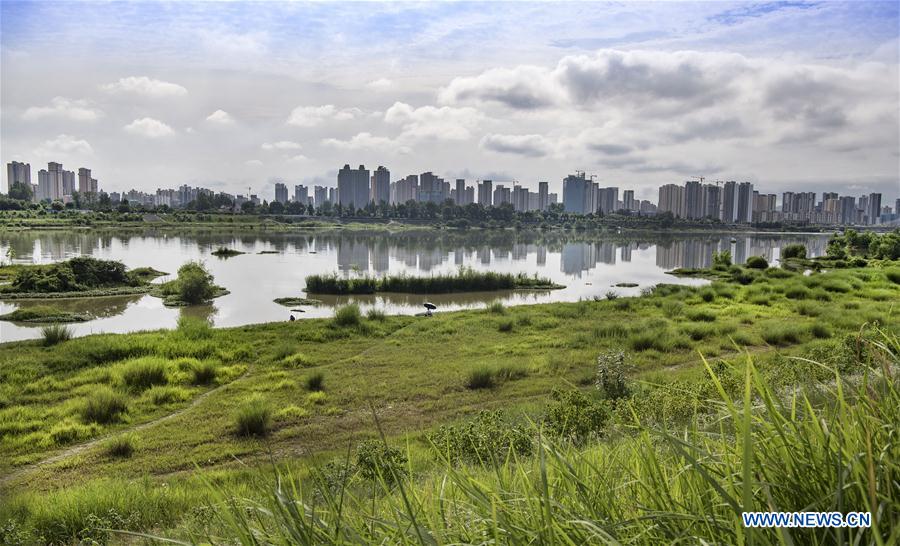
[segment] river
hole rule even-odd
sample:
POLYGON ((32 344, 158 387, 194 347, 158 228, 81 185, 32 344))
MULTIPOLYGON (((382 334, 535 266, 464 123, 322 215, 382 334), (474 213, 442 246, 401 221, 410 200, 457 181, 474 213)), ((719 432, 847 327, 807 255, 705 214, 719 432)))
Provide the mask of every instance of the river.
MULTIPOLYGON (((391 315, 421 313, 425 300, 435 303, 440 311, 479 307, 498 299, 506 305, 568 301, 605 296, 610 290, 622 296, 638 295, 642 289, 659 283, 702 284, 702 279, 679 279, 665 273, 677 267, 709 267, 713 251, 730 249, 735 263, 743 263, 749 256, 760 255, 775 264, 784 244, 805 243, 810 256, 823 255, 828 234, 780 234, 596 235, 500 231, 442 232, 345 232, 330 230, 318 232, 190 231, 185 233, 145 230, 130 232, 94 231, 50 231, 0 232, 0 257, 12 246, 16 263, 49 263, 83 255, 123 261, 129 268, 147 266, 171 273, 155 282, 170 280, 180 265, 190 260, 200 260, 230 293, 207 305, 178 309, 165 308, 160 299, 147 295, 55 300, 49 303, 57 308, 89 314, 93 320, 70 325, 76 336, 102 332, 121 332, 174 327, 181 313, 208 318, 217 327, 287 320, 292 313, 297 319, 332 316, 335 306, 355 301, 365 310, 376 307, 391 315), (316 306, 302 306, 303 312, 294 312, 271 301, 278 297, 303 296, 306 274, 335 272, 342 276, 399 274, 424 275, 454 271, 462 266, 500 272, 539 274, 567 287, 551 291, 488 292, 429 296, 393 294, 347 297, 311 296, 324 302, 316 306), (229 258, 218 258, 210 254, 220 245, 247 253, 229 258), (639 284, 631 289, 613 286, 623 282, 639 284)), ((0 321, 0 342, 40 337, 40 325, 0 321)), ((48 301, 0 301, 0 314, 48 301)))

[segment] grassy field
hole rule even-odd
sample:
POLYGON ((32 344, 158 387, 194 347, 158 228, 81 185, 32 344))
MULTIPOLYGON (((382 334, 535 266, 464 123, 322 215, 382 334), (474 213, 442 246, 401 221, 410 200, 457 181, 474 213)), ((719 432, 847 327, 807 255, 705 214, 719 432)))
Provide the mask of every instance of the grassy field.
MULTIPOLYGON (((842 509, 863 509, 864 501, 895 513, 880 520, 896 540, 897 496, 897 442, 889 440, 888 422, 896 424, 898 268, 874 266, 809 274, 778 269, 736 271, 704 288, 661 285, 641 297, 452 312, 425 317, 362 315, 352 306, 333 318, 215 330, 185 319, 176 330, 62 340, 47 347, 41 341, 0 344, 0 543, 128 540, 103 528, 127 529, 167 536, 249 544, 251 532, 288 533, 290 525, 310 542, 424 542, 581 543, 608 535, 624 542, 649 543, 701 536, 723 543, 746 542, 727 499, 762 507, 768 494, 787 510, 805 507, 787 501, 823 500, 814 483, 845 456, 848 470, 841 479, 872 475, 878 489, 848 492, 842 509), (751 378, 753 408, 803 385, 833 384, 836 369, 855 382, 872 367, 872 405, 852 404, 857 396, 813 389, 808 407, 802 398, 760 414, 745 411, 744 378, 751 378), (746 457, 776 461, 795 450, 811 449, 807 467, 755 467, 746 457), (830 431, 842 430, 851 443, 835 451, 812 406, 825 405, 830 431), (493 471, 476 463, 487 456, 522 459, 493 471), (806 485, 793 496, 762 486, 769 479, 785 478, 781 487, 806 485), (323 510, 320 524, 305 510, 291 512, 295 497, 323 510), (642 535, 640 521, 652 514, 669 516, 642 535), (257 518, 242 516, 254 502, 275 510, 257 518), (349 482, 346 513, 331 503, 349 482), (287 484, 277 496, 271 490, 276 470, 287 484), (691 532, 685 519, 696 507, 699 528, 691 532), (866 450, 880 465, 858 467, 866 450), (547 442, 537 442, 538 428, 554 433, 547 442), (798 430, 783 438, 778 432, 796 421, 798 430), (726 486, 723 494, 710 485, 711 475, 726 486), (681 454, 670 434, 687 439, 681 454), (594 526, 572 524, 578 513, 594 526), (690 457, 703 459, 685 472, 690 457)), ((812 543, 832 543, 833 536, 818 535, 812 543)), ((834 485, 831 473, 821 487, 834 485)))

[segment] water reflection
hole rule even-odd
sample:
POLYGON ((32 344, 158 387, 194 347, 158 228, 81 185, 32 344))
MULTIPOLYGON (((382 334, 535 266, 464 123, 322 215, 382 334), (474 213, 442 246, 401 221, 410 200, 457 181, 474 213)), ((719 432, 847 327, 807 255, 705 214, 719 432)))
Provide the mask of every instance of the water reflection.
MULTIPOLYGON (((204 260, 218 282, 232 293, 216 300, 214 305, 181 309, 166 309, 156 297, 138 296, 81 300, 59 300, 51 303, 63 309, 90 314, 97 319, 72 326, 78 334, 101 331, 124 331, 174 327, 181 314, 207 317, 219 327, 287 319, 291 311, 272 302, 275 297, 302 296, 306 274, 336 273, 345 277, 360 273, 425 275, 453 271, 461 266, 493 271, 537 273, 567 287, 563 290, 534 293, 477 293, 427 297, 443 310, 477 306, 498 298, 510 304, 576 300, 603 295, 612 289, 623 295, 636 295, 641 288, 661 282, 698 283, 702 281, 675 278, 664 273, 677 267, 709 267, 713 252, 730 250, 735 263, 743 263, 749 256, 762 256, 774 264, 784 244, 803 243, 811 256, 823 255, 828 236, 799 234, 723 234, 622 236, 502 231, 480 232, 338 232, 273 233, 258 230, 169 232, 147 229, 128 233, 88 231, 0 232, 0 256, 11 247, 20 263, 48 263, 84 254, 123 261, 128 267, 151 266, 173 274, 187 260, 204 260), (210 253, 222 245, 247 253, 225 260, 214 260, 210 253), (618 282, 638 282, 638 288, 611 288, 618 282)), ((354 299, 366 307, 379 307, 393 313, 418 313, 425 296, 381 295, 354 299)), ((39 336, 35 326, 0 322, 0 342, 39 336)), ((334 307, 347 299, 322 297, 326 304, 309 308, 297 318, 331 316, 334 307)), ((0 302, 0 314, 37 303, 38 302, 0 302)))

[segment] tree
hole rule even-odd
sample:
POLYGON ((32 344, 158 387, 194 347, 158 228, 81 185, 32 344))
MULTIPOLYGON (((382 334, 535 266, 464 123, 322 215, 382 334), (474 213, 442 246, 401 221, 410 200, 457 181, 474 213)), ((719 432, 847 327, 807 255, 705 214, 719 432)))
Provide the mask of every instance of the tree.
POLYGON ((30 201, 32 198, 32 190, 30 185, 19 182, 13 182, 9 189, 9 198, 25 201, 30 201))
POLYGON ((204 302, 211 299, 215 294, 216 288, 213 282, 213 277, 200 262, 189 262, 179 267, 177 281, 179 298, 184 301, 191 304, 196 304, 204 302))

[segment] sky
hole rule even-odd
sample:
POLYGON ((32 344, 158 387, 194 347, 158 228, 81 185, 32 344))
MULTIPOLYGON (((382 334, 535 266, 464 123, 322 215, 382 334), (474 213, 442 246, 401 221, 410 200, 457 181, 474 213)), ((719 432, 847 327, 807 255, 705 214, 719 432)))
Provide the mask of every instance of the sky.
POLYGON ((334 185, 341 165, 387 166, 394 179, 429 170, 448 179, 517 181, 536 190, 538 181, 548 180, 552 191, 561 191, 562 178, 578 169, 594 175, 601 185, 635 190, 639 198, 656 200, 658 185, 691 179, 752 181, 761 192, 833 191, 854 196, 879 190, 890 203, 900 191, 900 2, 734 2, 425 3, 175 2, 0 2, 0 7, 0 161, 29 161, 34 179, 48 161, 60 161, 68 170, 89 166, 105 191, 152 190, 188 184, 271 198, 276 179, 292 184, 334 185))

